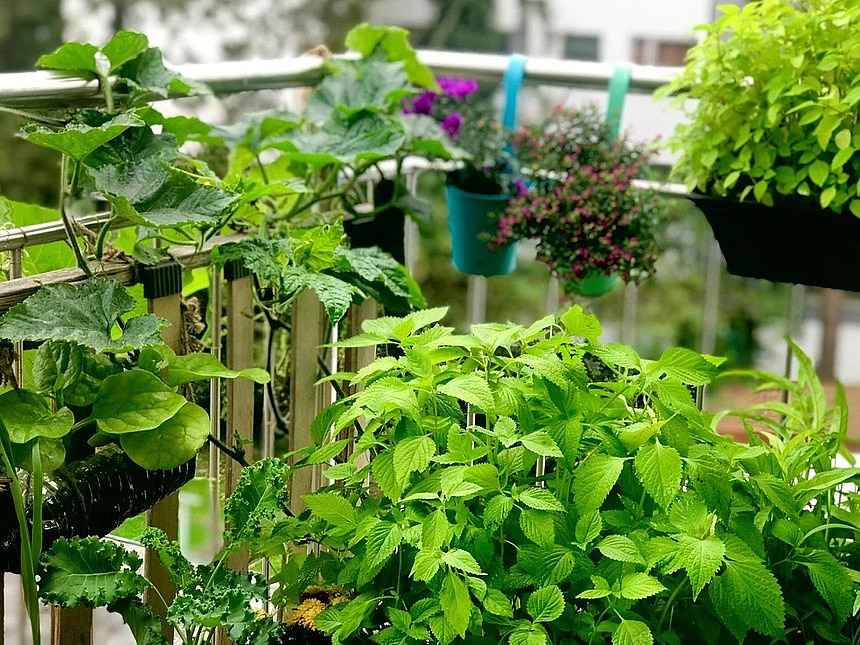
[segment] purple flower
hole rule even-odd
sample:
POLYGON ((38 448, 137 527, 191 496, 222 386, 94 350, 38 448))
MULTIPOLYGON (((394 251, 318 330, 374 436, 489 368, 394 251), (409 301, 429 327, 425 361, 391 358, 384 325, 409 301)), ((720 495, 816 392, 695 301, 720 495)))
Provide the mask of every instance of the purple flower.
POLYGON ((461 129, 463 121, 462 115, 458 112, 453 112, 445 117, 442 122, 442 127, 445 131, 452 139, 457 137, 461 129))
POLYGON ((461 99, 477 91, 478 87, 477 81, 473 79, 454 77, 444 77, 438 79, 438 83, 444 95, 459 99, 461 99))
POLYGON ((438 95, 433 92, 424 92, 413 99, 404 101, 402 105, 402 111, 406 114, 413 113, 429 115, 432 115, 434 100, 438 95))

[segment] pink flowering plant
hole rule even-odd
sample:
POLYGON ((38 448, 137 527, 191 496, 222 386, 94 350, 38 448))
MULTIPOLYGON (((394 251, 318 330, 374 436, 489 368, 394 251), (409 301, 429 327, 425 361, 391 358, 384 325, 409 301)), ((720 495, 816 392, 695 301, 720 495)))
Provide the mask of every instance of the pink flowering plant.
POLYGON ((662 204, 654 193, 635 188, 632 182, 639 175, 648 159, 648 146, 612 136, 596 106, 588 106, 578 110, 559 107, 542 123, 520 129, 512 138, 521 170, 530 177, 529 185, 511 198, 501 218, 492 244, 500 246, 519 239, 537 239, 537 256, 560 281, 563 287, 591 275, 617 275, 626 282, 639 282, 653 272, 658 248, 653 234, 663 215, 662 204))
POLYGON ((437 81, 440 92, 426 91, 404 103, 404 112, 430 115, 436 120, 452 144, 463 153, 464 163, 456 169, 448 173, 447 182, 465 191, 484 194, 506 194, 512 191, 512 173, 511 154, 506 148, 511 141, 490 108, 488 101, 480 95, 478 82, 474 79, 458 77, 439 77, 437 81))

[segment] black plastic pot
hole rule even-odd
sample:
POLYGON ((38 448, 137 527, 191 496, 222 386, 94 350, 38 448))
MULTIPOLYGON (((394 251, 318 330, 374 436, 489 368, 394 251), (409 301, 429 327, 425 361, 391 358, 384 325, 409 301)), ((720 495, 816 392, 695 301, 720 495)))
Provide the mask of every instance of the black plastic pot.
POLYGON ((694 193, 690 199, 704 214, 724 255, 729 273, 740 276, 764 279, 776 282, 792 283, 854 291, 860 291, 860 219, 848 212, 838 213, 810 205, 783 205, 770 207, 754 202, 745 202, 694 193))
MULTIPOLYGON (((403 211, 394 207, 390 207, 371 217, 360 217, 344 221, 344 231, 350 239, 350 243, 353 248, 367 248, 375 246, 388 253, 401 264, 405 263, 405 249, 404 245, 405 225, 405 216, 403 211)), ((392 200, 394 189, 394 183, 390 180, 383 179, 374 186, 374 203, 379 204, 385 204, 392 200)))
MULTIPOLYGON (((149 509, 193 478, 196 467, 196 459, 172 469, 148 471, 132 462, 123 452, 106 450, 64 466, 46 478, 46 495, 43 506, 43 546, 46 550, 57 538, 92 535, 103 536, 113 530, 125 520, 149 509)), ((7 489, 0 494, 0 509, 4 510, 0 524, 0 571, 20 572, 20 536, 11 500, 11 492, 7 489)))

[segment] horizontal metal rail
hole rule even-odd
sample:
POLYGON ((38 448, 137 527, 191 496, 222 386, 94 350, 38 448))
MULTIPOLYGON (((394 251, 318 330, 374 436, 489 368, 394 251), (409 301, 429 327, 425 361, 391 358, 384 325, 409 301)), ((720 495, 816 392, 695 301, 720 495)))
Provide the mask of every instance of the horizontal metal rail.
MULTIPOLYGON (((178 65, 173 68, 189 79, 206 83, 217 96, 247 91, 313 86, 323 77, 324 58, 316 56, 300 56, 293 58, 178 65)), ((0 105, 10 107, 48 108, 100 101, 98 83, 46 71, 0 74, 0 105)), ((614 69, 613 64, 543 58, 528 58, 525 67, 525 79, 536 84, 562 85, 593 89, 606 87, 614 69)), ((510 59, 504 55, 422 50, 418 57, 439 75, 465 75, 486 81, 500 81, 510 59)), ((650 92, 672 79, 681 70, 677 68, 634 65, 631 71, 630 91, 650 92)))

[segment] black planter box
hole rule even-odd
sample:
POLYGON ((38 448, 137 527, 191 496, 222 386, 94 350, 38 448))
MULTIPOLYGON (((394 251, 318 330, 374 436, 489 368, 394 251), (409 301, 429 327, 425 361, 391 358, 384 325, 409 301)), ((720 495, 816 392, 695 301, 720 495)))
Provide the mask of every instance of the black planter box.
POLYGON ((838 213, 813 206, 765 206, 755 202, 743 202, 693 193, 691 200, 705 215, 724 256, 729 273, 739 276, 765 279, 776 282, 792 283, 854 291, 860 291, 860 219, 848 212, 838 213))

